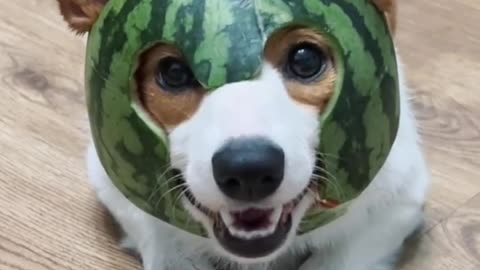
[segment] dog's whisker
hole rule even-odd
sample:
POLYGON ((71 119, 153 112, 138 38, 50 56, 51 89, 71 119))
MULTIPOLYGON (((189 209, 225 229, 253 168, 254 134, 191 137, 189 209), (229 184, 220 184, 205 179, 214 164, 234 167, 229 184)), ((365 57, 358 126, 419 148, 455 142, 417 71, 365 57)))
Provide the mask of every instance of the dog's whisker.
POLYGON ((153 189, 153 190, 150 196, 149 195, 149 200, 150 200, 155 196, 156 196, 159 191, 168 184, 179 179, 181 179, 182 176, 180 175, 176 175, 166 180, 165 183, 160 184, 160 183, 157 182, 153 189))
POLYGON ((164 198, 171 193, 183 187, 183 184, 178 184, 180 185, 177 185, 168 190, 161 195, 163 196, 161 196, 157 199, 155 203, 155 207, 158 207, 158 205, 162 200, 164 198))
MULTIPOLYGON (((343 196, 343 192, 338 184, 331 180, 320 175, 313 175, 314 182, 315 181, 322 181, 326 183, 328 186, 328 184, 332 185, 336 192, 338 196, 343 196)), ((317 183, 315 184, 319 185, 319 183, 317 183)))
POLYGON ((321 195, 318 191, 318 187, 317 189, 314 189, 313 187, 309 189, 308 192, 314 197, 315 201, 321 200, 321 195))
POLYGON ((183 183, 179 184, 168 190, 160 196, 156 203, 155 204, 155 208, 157 208, 159 203, 161 202, 164 197, 177 190, 186 186, 186 183, 183 183))
POLYGON ((315 170, 319 170, 320 172, 324 173, 328 176, 332 178, 333 182, 334 181, 336 180, 336 176, 329 172, 326 168, 319 166, 316 165, 314 166, 315 170))
MULTIPOLYGON (((188 188, 185 188, 182 192, 177 195, 173 203, 175 205, 178 200, 188 192, 188 188)), ((184 188, 186 186, 185 184, 184 188)))
POLYGON ((316 156, 316 157, 322 160, 331 160, 340 161, 345 160, 345 159, 339 156, 333 154, 327 153, 323 153, 317 150, 316 152, 315 150, 316 156))
POLYGON ((316 181, 320 180, 323 181, 327 184, 329 184, 333 186, 338 196, 343 197, 344 195, 342 188, 336 183, 334 182, 336 181, 331 181, 331 180, 321 175, 313 174, 312 176, 315 182, 316 181))
POLYGON ((160 184, 160 188, 164 188, 162 187, 169 184, 175 180, 178 180, 179 175, 181 178, 181 174, 176 174, 172 177, 164 181, 161 179, 163 178, 169 173, 175 170, 177 170, 176 168, 169 166, 156 178, 160 180, 156 182, 163 182, 160 184))
POLYGON ((162 168, 162 172, 163 171, 157 178, 159 179, 162 178, 169 172, 170 172, 175 169, 175 168, 168 165, 169 166, 164 166, 167 168, 162 168))
POLYGON ((173 202, 173 217, 175 220, 176 216, 176 208, 177 210, 176 204, 178 200, 182 198, 185 194, 186 192, 187 194, 188 190, 186 187, 182 192, 177 195, 173 202))
POLYGON ((159 190, 165 187, 165 186, 170 184, 176 180, 177 180, 181 177, 179 175, 176 175, 172 176, 164 181, 158 182, 156 184, 156 189, 159 190))
POLYGON ((178 180, 178 179, 184 177, 180 174, 175 174, 177 175, 174 175, 168 179, 164 181, 164 182, 160 184, 160 187, 164 187, 164 186, 169 184, 173 181, 178 180))
MULTIPOLYGON (((342 187, 337 184, 337 179, 335 175, 330 172, 329 171, 326 167, 315 164, 314 166, 314 170, 326 175, 321 175, 317 173, 314 172, 312 175, 313 180, 316 181, 322 181, 333 186, 334 189, 338 196, 343 197, 344 193, 342 187)), ((317 159, 323 163, 324 165, 324 158, 330 156, 338 159, 340 158, 335 156, 331 154, 329 154, 321 153, 317 151, 317 159)))
POLYGON ((318 150, 315 151, 315 152, 317 155, 324 156, 336 159, 342 159, 337 155, 331 154, 329 153, 325 153, 318 150))
POLYGON ((176 169, 172 167, 167 167, 169 168, 164 169, 162 173, 158 176, 157 177, 157 184, 161 184, 159 183, 160 181, 162 185, 163 184, 167 183, 172 180, 170 179, 164 180, 164 178, 166 175, 176 169))
POLYGON ((163 194, 162 195, 159 199, 161 199, 165 196, 169 194, 168 193, 175 191, 177 189, 184 187, 188 186, 187 185, 186 183, 181 183, 179 184, 178 184, 174 186, 168 190, 163 194))

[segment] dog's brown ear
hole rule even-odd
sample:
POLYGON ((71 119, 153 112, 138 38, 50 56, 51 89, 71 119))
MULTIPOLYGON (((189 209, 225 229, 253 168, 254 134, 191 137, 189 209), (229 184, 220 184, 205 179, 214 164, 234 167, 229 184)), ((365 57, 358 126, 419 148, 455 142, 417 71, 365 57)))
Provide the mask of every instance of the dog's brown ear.
POLYGON ((371 0, 377 7, 377 8, 385 14, 390 30, 393 35, 396 31, 397 25, 397 1, 399 0, 371 0))
POLYGON ((80 34, 84 33, 89 32, 96 21, 103 8, 108 1, 109 0, 56 0, 59 4, 61 14, 62 14, 65 20, 73 30, 80 34))

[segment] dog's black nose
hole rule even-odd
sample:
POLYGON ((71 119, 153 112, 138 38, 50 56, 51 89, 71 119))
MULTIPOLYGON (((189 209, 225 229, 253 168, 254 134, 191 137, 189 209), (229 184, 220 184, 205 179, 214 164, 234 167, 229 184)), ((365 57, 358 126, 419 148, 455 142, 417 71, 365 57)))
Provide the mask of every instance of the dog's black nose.
POLYGON ((284 175, 285 158, 283 150, 278 146, 269 140, 262 138, 244 138, 231 140, 215 153, 212 159, 213 172, 215 180, 221 191, 230 198, 238 200, 251 202, 263 199, 274 193, 281 183, 284 175))

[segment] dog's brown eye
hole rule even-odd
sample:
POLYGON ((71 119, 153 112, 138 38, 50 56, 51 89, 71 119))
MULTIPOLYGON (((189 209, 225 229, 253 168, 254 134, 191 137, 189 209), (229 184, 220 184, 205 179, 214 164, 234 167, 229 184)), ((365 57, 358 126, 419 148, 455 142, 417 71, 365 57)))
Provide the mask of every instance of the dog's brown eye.
POLYGON ((327 57, 321 49, 311 44, 305 43, 296 46, 291 50, 288 56, 287 69, 288 74, 295 79, 303 81, 309 81, 315 79, 320 75, 326 70, 327 61, 327 57))
POLYGON ((163 89, 167 91, 173 92, 177 92, 191 88, 196 87, 197 83, 192 72, 187 65, 183 62, 175 58, 171 58, 162 59, 158 64, 156 76, 156 81, 159 86, 163 89))

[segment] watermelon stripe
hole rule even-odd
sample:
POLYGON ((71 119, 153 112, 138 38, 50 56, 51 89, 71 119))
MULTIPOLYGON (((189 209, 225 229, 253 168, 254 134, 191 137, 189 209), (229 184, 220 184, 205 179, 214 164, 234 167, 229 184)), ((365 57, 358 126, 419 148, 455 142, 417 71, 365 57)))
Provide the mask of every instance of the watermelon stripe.
POLYGON ((363 14, 365 13, 367 9, 373 9, 373 6, 363 5, 358 8, 351 2, 339 1, 332 1, 336 5, 340 7, 348 16, 351 19, 352 25, 357 33, 361 36, 364 42, 364 47, 369 53, 372 57, 374 61, 375 72, 375 76, 380 76, 385 71, 380 68, 385 66, 384 59, 382 52, 378 42, 378 38, 374 38, 374 34, 371 30, 366 24, 366 18, 363 14))
POLYGON ((256 1, 255 3, 257 11, 259 24, 262 24, 263 35, 267 37, 269 36, 277 29, 279 25, 286 25, 294 19, 291 8, 289 5, 289 1, 284 2, 280 1, 272 0, 264 0, 262 1, 256 1))
POLYGON ((145 50, 153 46, 153 42, 151 40, 153 35, 158 35, 159 40, 163 34, 165 23, 166 25, 165 19, 166 20, 165 12, 167 12, 167 8, 170 1, 150 1, 151 6, 151 13, 150 17, 153 18, 149 23, 149 24, 145 31, 141 32, 141 38, 144 42, 143 47, 141 50, 145 50))
MULTIPOLYGON (((384 115, 388 117, 388 122, 390 129, 390 136, 389 140, 393 142, 395 140, 398 128, 398 122, 395 116, 398 116, 400 112, 400 104, 397 102, 394 102, 400 100, 399 93, 392 93, 388 91, 381 91, 381 95, 382 105, 384 115), (397 96, 394 98, 392 98, 392 94, 397 96)), ((383 89, 394 89, 398 84, 398 80, 394 79, 397 78, 391 75, 392 74, 387 74, 383 79, 380 88, 383 89)))
POLYGON ((205 10, 216 11, 215 16, 208 16, 204 11, 202 28, 204 34, 203 38, 199 43, 194 55, 194 70, 196 70, 197 79, 207 88, 212 89, 222 85, 227 82, 227 72, 225 66, 229 60, 228 48, 231 46, 232 42, 224 28, 233 23, 233 19, 234 13, 230 2, 222 0, 212 0, 210 1, 205 1, 205 10))
MULTIPOLYGON (((102 102, 104 119, 110 119, 101 126, 100 134, 104 139, 104 143, 110 146, 109 154, 114 155, 117 157, 111 169, 111 173, 116 173, 120 178, 132 179, 138 169, 133 166, 131 162, 127 162, 133 156, 139 156, 134 154, 123 154, 118 150, 126 148, 124 144, 130 138, 138 137, 138 131, 132 128, 134 122, 128 120, 127 118, 131 111, 129 107, 130 88, 125 86, 129 86, 129 74, 132 67, 125 65, 121 55, 132 55, 135 53, 128 50, 128 45, 119 43, 123 45, 120 50, 113 53, 112 60, 108 67, 108 71, 112 78, 109 79, 100 95, 102 102)), ((130 44, 140 44, 139 33, 131 29, 145 29, 148 25, 149 17, 147 16, 150 7, 147 2, 140 2, 130 9, 123 24, 117 24, 123 27, 118 29, 116 33, 120 33, 128 39, 130 44)), ((143 198, 143 192, 148 191, 148 186, 141 185, 138 180, 124 182, 132 195, 137 195, 138 198, 143 198)), ((125 10, 127 5, 120 8, 120 13, 125 10)))
MULTIPOLYGON (((369 180, 368 176, 371 169, 357 165, 365 163, 361 160, 364 159, 365 153, 369 154, 369 149, 361 148, 366 137, 366 131, 362 121, 351 121, 351 114, 363 115, 365 111, 365 107, 369 100, 368 96, 363 96, 357 91, 352 91, 347 94, 341 93, 336 105, 335 111, 330 119, 327 119, 323 125, 322 129, 329 129, 329 122, 333 123, 341 129, 346 131, 349 138, 340 149, 332 149, 331 145, 322 144, 321 150, 329 154, 326 161, 326 168, 331 172, 339 172, 343 170, 349 173, 345 176, 337 174, 336 179, 330 179, 340 182, 345 187, 351 186, 352 190, 344 190, 344 194, 354 194, 356 190, 361 190, 369 180), (348 158, 338 160, 329 158, 330 155, 348 158)), ((330 9, 343 14, 352 15, 346 10, 336 2, 326 1, 322 2, 305 0, 305 5, 298 5, 297 8, 316 7, 318 8, 309 10, 323 11, 319 14, 315 14, 315 19, 319 21, 324 21, 323 25, 329 25, 327 22, 333 18, 329 17, 327 20, 328 15, 322 10, 330 9)), ((344 67, 343 86, 344 89, 357 89, 357 83, 354 83, 356 66, 346 64, 344 67)), ((362 22, 360 20, 354 21, 350 20, 352 16, 348 16, 349 21, 349 26, 356 27, 362 22)), ((350 63, 356 60, 351 60, 352 55, 346 52, 345 63, 350 63)), ((368 51, 368 47, 360 42, 356 41, 357 44, 368 51)), ((331 138, 322 137, 323 141, 331 141, 331 138)), ((329 193, 334 193, 333 187, 330 187, 329 193)), ((358 28, 349 31, 356 33, 358 32, 358 28)), ((344 48, 348 46, 340 44, 344 48)), ((342 39, 338 41, 342 44, 342 39)), ((344 36, 350 35, 345 33, 344 36)), ((365 31, 369 29, 362 29, 365 31)), ((325 31, 326 29, 320 29, 325 31)))
POLYGON ((263 33, 257 24, 252 24, 248 22, 257 21, 255 7, 254 5, 245 5, 235 8, 233 15, 233 19, 234 23, 226 26, 224 30, 229 40, 234 40, 236 41, 231 43, 228 49, 228 56, 234 59, 238 59, 238 61, 226 61, 226 70, 228 70, 226 81, 231 82, 246 80, 256 77, 260 72, 263 59, 263 33), (242 57, 245 55, 251 55, 257 57, 242 57))
POLYGON ((104 114, 102 94, 106 89, 106 84, 110 81, 108 77, 110 65, 114 56, 113 52, 118 51, 122 48, 123 44, 118 42, 113 42, 110 33, 116 31, 117 35, 113 36, 113 40, 126 40, 126 34, 118 30, 122 24, 121 18, 125 19, 131 9, 135 7, 137 3, 131 1, 125 4, 118 17, 112 10, 111 14, 107 12, 105 18, 100 18, 103 24, 97 26, 99 31, 98 35, 94 32, 92 36, 98 38, 97 44, 101 44, 95 54, 91 54, 87 62, 94 67, 94 71, 88 79, 87 77, 89 88, 95 91, 89 91, 89 98, 90 102, 96 102, 95 106, 89 106, 91 116, 90 120, 92 128, 92 132, 96 142, 97 148, 100 149, 99 154, 101 161, 111 163, 105 167, 111 171, 115 171, 119 168, 115 160, 110 152, 110 148, 105 146, 102 138, 102 128, 104 124, 103 118, 104 114), (107 159, 106 155, 110 156, 107 159))
POLYGON ((377 16, 382 13, 375 7, 370 4, 372 0, 361 0, 357 1, 352 1, 348 3, 353 4, 355 7, 363 17, 367 28, 376 30, 375 41, 380 48, 382 58, 385 62, 385 66, 388 72, 396 72, 396 63, 395 59, 390 56, 395 54, 395 50, 392 39, 390 35, 388 26, 386 20, 385 16, 377 16))
MULTIPOLYGON (((182 26, 175 35, 175 40, 176 44, 182 51, 190 65, 191 66, 198 66, 202 65, 195 62, 195 55, 196 49, 199 45, 199 41, 204 39, 205 35, 203 24, 205 13, 205 2, 200 1, 195 4, 195 8, 192 6, 182 8, 176 19, 176 23, 182 26), (192 18, 184 22, 185 14, 192 14, 192 18), (189 39, 184 39, 187 36, 193 37, 189 39)), ((206 66, 198 69, 193 68, 196 78, 204 78, 198 80, 205 84, 204 82, 211 72, 211 69, 207 62, 206 66)))
POLYGON ((185 8, 191 8, 191 3, 192 5, 193 0, 178 0, 176 1, 170 1, 170 4, 166 7, 166 11, 164 16, 165 20, 163 28, 163 33, 162 35, 164 39, 169 40, 174 40, 174 35, 178 32, 185 29, 185 25, 178 20, 185 20, 185 17, 180 16, 187 13, 180 14, 179 11, 185 8))
MULTIPOLYGON (((360 145, 365 149, 361 150, 356 150, 363 154, 368 152, 370 156, 370 164, 382 164, 377 161, 383 159, 388 152, 392 141, 392 134, 396 134, 397 125, 394 119, 386 119, 387 114, 385 114, 389 108, 384 107, 383 102, 376 101, 374 97, 379 97, 393 94, 396 92, 388 91, 396 87, 384 88, 395 84, 386 85, 382 85, 372 85, 373 89, 369 89, 370 95, 369 103, 361 115, 365 115, 364 120, 361 125, 365 131, 366 138, 359 138, 360 145), (383 134, 372 133, 376 128, 364 128, 370 125, 379 125, 382 123, 388 130, 386 137, 381 137, 383 134), (374 106, 379 107, 370 115, 366 115, 367 110, 373 110, 374 106), (380 145, 377 141, 383 141, 380 145), (367 142, 366 144, 361 142, 367 142)), ((383 27, 383 31, 376 32, 384 35, 387 30, 384 21, 381 21, 380 16, 373 16, 365 17, 369 10, 374 10, 372 6, 363 5, 359 7, 359 1, 356 2, 336 2, 349 16, 358 33, 362 36, 365 43, 365 47, 374 60, 376 69, 375 76, 380 78, 386 76, 393 77, 386 72, 392 72, 384 61, 385 58, 383 54, 389 51, 384 48, 380 48, 380 44, 385 45, 386 42, 379 43, 380 36, 373 37, 374 33, 370 32, 372 28, 367 26, 367 20, 371 20, 376 19, 377 21, 373 23, 377 26, 376 29, 383 27), (387 67, 387 69, 381 67, 387 67)), ((380 166, 364 169, 355 174, 349 174, 349 181, 356 189, 363 190, 369 183, 369 179, 373 178, 380 166), (359 180, 358 179, 366 179, 357 185, 353 184, 359 180)), ((358 161, 353 161, 347 170, 354 170, 357 165, 365 158, 358 155, 358 161)), ((389 97, 384 99, 392 101, 397 100, 389 97)), ((349 153, 353 149, 345 149, 345 153, 349 153)), ((391 104, 395 110, 395 103, 391 104)), ((385 79, 381 79, 382 84, 385 79)))

